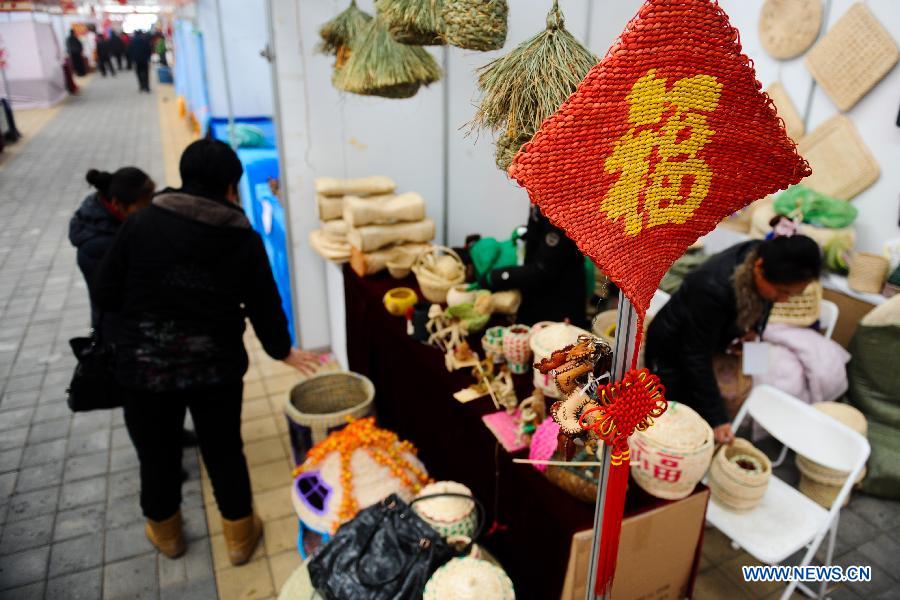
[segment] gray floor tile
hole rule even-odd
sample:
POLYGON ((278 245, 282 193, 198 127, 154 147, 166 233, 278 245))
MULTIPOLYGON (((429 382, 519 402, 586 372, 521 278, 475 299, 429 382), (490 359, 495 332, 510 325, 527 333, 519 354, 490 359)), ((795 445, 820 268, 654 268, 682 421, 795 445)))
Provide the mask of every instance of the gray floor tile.
POLYGON ((895 591, 900 589, 900 582, 893 578, 889 572, 872 563, 870 559, 859 550, 853 550, 839 557, 835 563, 845 567, 855 565, 870 565, 872 568, 872 582, 849 582, 845 584, 847 588, 863 597, 868 598, 884 592, 895 591))
POLYGON ((57 507, 60 487, 56 487, 19 494, 15 494, 10 498, 9 509, 7 515, 7 521, 10 522, 27 519, 45 514, 54 512, 57 507))
POLYGON ((37 399, 39 395, 38 389, 37 390, 10 392, 5 393, 0 401, 0 409, 5 410, 15 408, 31 407, 37 404, 37 399))
POLYGON ((122 498, 136 494, 140 492, 140 473, 138 468, 134 468, 114 473, 109 476, 109 499, 115 499, 122 498))
POLYGON ((70 417, 66 416, 61 418, 32 424, 27 440, 28 444, 33 444, 55 440, 67 437, 69 432, 70 417))
POLYGON ((63 484, 60 499, 60 508, 63 510, 83 505, 95 503, 106 499, 107 481, 105 477, 97 477, 71 482, 67 482, 63 484))
POLYGON ((45 596, 45 581, 38 581, 31 584, 6 590, 0 591, 0 598, 7 600, 44 600, 45 596))
POLYGON ((139 521, 143 523, 144 519, 140 505, 138 494, 126 497, 110 500, 106 510, 106 527, 119 527, 131 524, 139 521))
POLYGON ((104 474, 107 472, 109 464, 109 451, 102 451, 100 452, 72 457, 66 461, 64 476, 64 480, 71 481, 92 477, 104 474))
POLYGON ((21 448, 24 446, 28 431, 26 427, 21 427, 19 428, 9 429, 0 431, 0 450, 17 449, 21 448))
POLYGON ((5 473, 11 471, 18 470, 21 460, 23 449, 21 448, 0 451, 0 473, 5 473))
POLYGON ((124 527, 106 530, 105 553, 105 561, 113 562, 147 553, 153 551, 153 546, 146 537, 143 522, 138 522, 124 527))
POLYGON ((19 587, 30 583, 42 581, 46 575, 50 546, 41 547, 6 556, 0 562, 0 590, 19 587))
POLYGON ((67 439, 59 439, 53 441, 36 444, 30 444, 26 446, 23 454, 22 465, 24 467, 41 465, 50 462, 62 462, 66 454, 67 439))
POLYGON ((132 468, 138 467, 139 463, 136 452, 132 446, 125 446, 127 447, 113 448, 110 452, 111 456, 110 463, 110 471, 115 472, 132 468))
POLYGON ((92 569, 63 576, 47 581, 47 597, 56 600, 100 600, 102 596, 102 567, 92 569))
POLYGON ((6 504, 9 498, 12 494, 15 487, 18 474, 17 470, 0 474, 0 504, 6 504))
POLYGON ((110 430, 109 425, 87 434, 76 436, 73 430, 73 434, 70 439, 67 454, 69 456, 74 456, 108 450, 110 442, 110 430))
POLYGON ((16 487, 17 492, 24 492, 58 486, 62 481, 63 466, 63 462, 52 462, 42 464, 37 466, 25 468, 19 471, 19 476, 16 487))
MULTIPOLYGON (((27 428, 31 420, 34 410, 33 406, 26 408, 18 408, 0 411, 0 430, 18 429, 23 427, 27 428)), ((3 408, 1 404, 0 408, 3 408)))
POLYGON ((218 599, 216 584, 214 579, 210 577, 202 580, 194 580, 166 587, 160 589, 160 600, 214 600, 218 599))
POLYGON ((71 411, 63 400, 54 402, 46 403, 38 405, 32 418, 32 423, 39 423, 45 421, 57 419, 69 415, 71 411))
POLYGON ((87 535, 54 543, 51 550, 49 574, 50 578, 66 574, 85 570, 103 564, 103 536, 101 532, 87 535))
POLYGON ((6 555, 49 544, 52 537, 54 518, 54 514, 47 514, 41 516, 6 524, 0 539, 0 555, 6 555))
POLYGON ((118 600, 127 598, 135 600, 154 599, 158 597, 159 591, 157 568, 157 556, 155 552, 118 562, 105 565, 104 570, 104 600, 118 600))
POLYGON ((54 541, 59 541, 103 530, 105 522, 106 512, 105 502, 100 502, 57 513, 53 536, 54 541))

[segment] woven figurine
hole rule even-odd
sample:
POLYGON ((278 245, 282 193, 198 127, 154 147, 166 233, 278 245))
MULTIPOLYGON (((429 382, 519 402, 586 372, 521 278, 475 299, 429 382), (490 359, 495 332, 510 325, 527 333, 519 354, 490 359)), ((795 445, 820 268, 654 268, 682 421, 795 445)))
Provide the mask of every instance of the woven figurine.
POLYGON ((647 0, 600 63, 593 67, 576 90, 517 153, 508 174, 526 188, 531 199, 625 294, 639 314, 631 369, 622 379, 597 391, 582 407, 577 422, 611 447, 613 467, 609 471, 595 593, 602 594, 609 590, 614 574, 628 472, 627 438, 634 430, 649 426, 666 406, 662 385, 645 370, 635 371, 646 312, 662 277, 674 260, 722 220, 757 199, 799 182, 811 173, 808 163, 801 158, 740 46, 739 35, 720 6, 709 0, 647 0))
POLYGON ((597 58, 565 29, 563 16, 558 5, 558 0, 554 0, 552 8, 547 17, 547 26, 545 30, 520 45, 508 54, 479 69, 478 85, 483 95, 472 125, 501 132, 497 142, 496 163, 503 170, 507 169, 513 157, 522 145, 529 140, 544 120, 548 117, 570 96, 589 69, 597 62, 597 58))
POLYGON ((332 55, 336 58, 334 67, 336 70, 342 68, 349 58, 350 54, 350 44, 372 18, 372 16, 358 8, 355 0, 351 0, 350 6, 335 17, 321 26, 319 33, 322 40, 316 49, 322 53, 332 55))

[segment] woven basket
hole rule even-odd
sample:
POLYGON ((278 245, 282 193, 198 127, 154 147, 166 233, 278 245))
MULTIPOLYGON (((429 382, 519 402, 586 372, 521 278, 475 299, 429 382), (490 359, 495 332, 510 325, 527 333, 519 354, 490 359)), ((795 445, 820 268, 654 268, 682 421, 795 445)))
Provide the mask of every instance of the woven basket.
POLYGON ((380 17, 384 18, 393 39, 403 44, 420 46, 431 45, 443 45, 441 9, 442 0, 378 0, 376 8, 380 17))
POLYGON ((470 557, 452 559, 436 571, 426 584, 423 596, 424 600, 515 600, 515 594, 512 582, 501 568, 484 560, 470 557))
MULTIPOLYGON (((554 351, 576 342, 580 335, 590 335, 590 332, 566 323, 553 323, 539 328, 535 331, 536 326, 532 327, 533 334, 530 340, 530 345, 534 355, 533 362, 537 363, 549 357, 554 351)), ((559 392, 551 374, 542 374, 535 368, 533 372, 533 383, 535 388, 541 390, 546 398, 559 398, 559 392)))
POLYGON ((690 495, 709 468, 714 449, 714 435, 712 429, 701 416, 688 406, 673 401, 664 415, 654 421, 653 426, 643 432, 637 431, 628 439, 631 452, 631 473, 637 484, 651 495, 668 500, 680 499, 690 495))
POLYGON ((709 484, 712 499, 724 507, 737 511, 745 511, 754 508, 762 499, 768 486, 771 470, 771 464, 768 458, 748 441, 737 437, 732 444, 721 447, 714 457, 709 472, 709 484), (754 469, 746 469, 734 462, 735 460, 752 465, 754 469))
POLYGON ((446 303, 448 289, 465 281, 465 267, 458 254, 449 247, 435 245, 418 255, 412 269, 416 276, 419 285, 426 299, 434 303, 446 303))
POLYGON ((465 49, 481 51, 497 50, 504 46, 507 34, 508 5, 506 0, 443 0, 442 15, 444 23, 443 34, 447 43, 465 49))
MULTIPOLYGON (((799 486, 800 491, 819 504, 826 508, 830 508, 848 476, 847 472, 829 468, 812 461, 801 455, 797 455, 795 461, 801 476, 799 486)), ((857 409, 847 404, 835 402, 820 402, 813 407, 834 418, 865 437, 868 430, 867 418, 857 409)), ((867 470, 863 469, 855 483, 859 483, 865 476, 867 470)), ((843 502, 844 507, 849 503, 850 495, 843 502)))
MULTIPOLYGON (((443 537, 462 536, 472 538, 476 530, 478 517, 475 502, 457 497, 442 497, 419 501, 413 504, 413 510, 443 537)), ((444 493, 462 494, 468 496, 473 496, 471 490, 463 484, 451 481, 441 481, 426 485, 416 496, 421 497, 444 493)))
POLYGON ((803 181, 803 185, 830 196, 846 200, 850 200, 873 184, 880 177, 880 168, 877 161, 865 143, 852 121, 843 115, 836 115, 823 123, 797 143, 797 148, 808 161, 813 173, 803 181))
POLYGON ((347 425, 347 417, 361 418, 372 413, 375 391, 374 386, 368 378, 352 372, 317 374, 294 386, 286 400, 285 411, 289 423, 292 448, 295 462, 299 464, 312 446, 326 438, 328 434, 347 425))
POLYGON ((759 22, 759 36, 761 44, 767 53, 774 58, 784 60, 797 57, 810 47, 817 37, 822 22, 822 0, 766 0, 761 10, 759 22))
POLYGON ((855 252, 850 262, 848 278, 848 286, 855 291, 878 294, 882 291, 884 284, 887 279, 890 266, 889 260, 885 257, 877 254, 862 252, 855 252))
MULTIPOLYGON (((595 502, 598 491, 597 483, 599 474, 599 461, 596 467, 563 467, 549 464, 544 472, 545 477, 552 483, 574 497, 585 502, 595 502)), ((584 462, 596 459, 582 450, 576 453, 572 461, 584 462)), ((561 455, 554 455, 554 460, 562 460, 561 455)))
POLYGON ((801 294, 794 296, 788 301, 774 304, 770 314, 770 323, 781 323, 801 327, 807 327, 815 323, 819 319, 823 289, 820 281, 812 281, 801 294))
POLYGON ((889 72, 900 57, 900 52, 892 36, 881 24, 866 5, 857 1, 847 11, 814 46, 806 56, 805 63, 810 72, 829 97, 841 111, 847 111, 852 107, 889 72))

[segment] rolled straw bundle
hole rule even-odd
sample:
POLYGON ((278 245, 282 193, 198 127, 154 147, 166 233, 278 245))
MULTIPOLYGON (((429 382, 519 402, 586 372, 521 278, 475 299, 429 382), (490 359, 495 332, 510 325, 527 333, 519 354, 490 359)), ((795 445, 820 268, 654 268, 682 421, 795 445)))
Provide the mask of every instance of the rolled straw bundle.
POLYGON ((318 51, 324 54, 336 56, 335 69, 341 69, 349 58, 351 41, 360 33, 368 22, 372 19, 371 15, 359 9, 356 4, 356 0, 351 0, 350 6, 335 17, 321 26, 319 33, 322 40, 317 47, 318 51))
POLYGON ((393 39, 399 43, 413 45, 441 45, 445 43, 442 34, 443 25, 441 0, 377 0, 377 9, 379 16, 383 18, 393 39))
POLYGON ((575 90, 590 69, 598 62, 597 58, 565 29, 563 16, 558 6, 558 0, 554 0, 553 7, 547 17, 547 26, 545 30, 519 46, 508 54, 479 69, 478 85, 482 92, 482 99, 472 123, 472 128, 486 128, 503 133, 497 143, 497 165, 505 171, 520 147, 530 139, 545 119, 552 115, 575 90))
POLYGON ((504 46, 507 35, 507 27, 508 7, 507 0, 443 0, 442 14, 444 39, 450 44, 465 49, 481 51, 498 50, 504 46))
POLYGON ((352 93, 391 98, 408 98, 414 96, 421 85, 428 85, 440 79, 443 73, 431 55, 421 47, 402 44, 393 39, 380 16, 371 20, 353 43, 351 55, 344 67, 335 71, 332 81, 336 88, 352 93))

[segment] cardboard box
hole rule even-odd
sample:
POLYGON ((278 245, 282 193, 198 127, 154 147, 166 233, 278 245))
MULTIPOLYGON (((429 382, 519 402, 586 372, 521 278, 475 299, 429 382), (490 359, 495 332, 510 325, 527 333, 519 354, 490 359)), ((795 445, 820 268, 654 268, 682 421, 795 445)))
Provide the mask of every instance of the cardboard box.
MULTIPOLYGON (((625 518, 623 522, 616 573, 610 598, 614 600, 678 600, 691 597, 699 561, 699 553, 710 490, 700 486, 693 494, 681 500, 668 502, 644 512, 625 518)), ((561 600, 581 600, 585 599, 593 531, 587 530, 573 535, 567 572, 561 600)))

